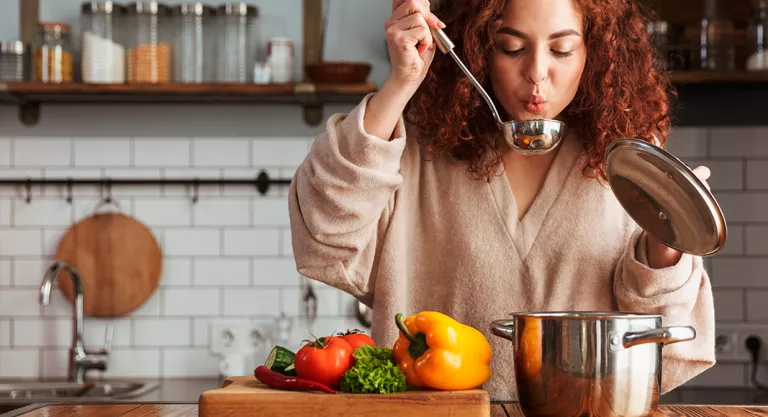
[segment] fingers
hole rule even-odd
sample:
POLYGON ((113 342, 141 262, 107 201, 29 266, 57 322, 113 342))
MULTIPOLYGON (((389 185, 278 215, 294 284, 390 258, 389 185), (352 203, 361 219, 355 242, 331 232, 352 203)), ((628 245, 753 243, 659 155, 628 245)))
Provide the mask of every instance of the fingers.
POLYGON ((408 16, 387 29, 388 34, 397 45, 411 47, 417 45, 420 56, 425 51, 434 47, 433 39, 429 28, 423 15, 419 13, 408 16))
POLYGON ((392 15, 385 26, 388 27, 393 25, 400 20, 414 14, 422 14, 431 29, 440 29, 445 28, 445 24, 432 14, 429 8, 429 2, 426 0, 394 0, 393 6, 395 2, 400 2, 399 6, 393 11, 392 15))
POLYGON ((711 172, 708 167, 704 166, 698 166, 697 168, 693 169, 694 174, 696 174, 701 180, 705 180, 706 181, 711 176, 711 172))
POLYGON ((392 12, 394 12, 399 6, 405 2, 405 0, 393 0, 392 3, 392 12))
POLYGON ((428 68, 431 64, 433 60, 436 53, 436 46, 438 46, 434 43, 433 42, 432 47, 426 49, 424 53, 420 53, 420 55, 425 63, 428 68))
POLYGON ((710 178, 711 172, 706 166, 700 166, 692 170, 695 175, 702 181, 709 191, 710 190, 711 190, 710 186, 707 181, 710 178))

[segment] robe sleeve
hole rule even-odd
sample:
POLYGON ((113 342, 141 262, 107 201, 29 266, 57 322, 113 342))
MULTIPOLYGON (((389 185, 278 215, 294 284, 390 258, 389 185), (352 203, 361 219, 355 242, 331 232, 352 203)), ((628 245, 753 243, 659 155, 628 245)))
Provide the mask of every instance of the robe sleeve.
POLYGON ((405 129, 402 116, 391 138, 380 138, 366 133, 363 121, 368 102, 372 95, 368 95, 348 115, 336 114, 330 117, 323 132, 316 138, 307 156, 297 170, 289 189, 289 213, 293 251, 298 273, 340 289, 370 305, 374 285, 378 243, 383 237, 393 205, 394 193, 401 185, 400 161, 405 149, 405 129))
POLYGON ((681 342, 665 345, 662 351, 662 378, 661 393, 664 394, 678 387, 709 368, 715 364, 715 327, 713 295, 710 281, 701 257, 683 254, 677 264, 663 269, 654 269, 649 267, 646 245, 647 234, 639 227, 632 235, 628 244, 618 263, 614 279, 614 291, 620 311, 654 314, 662 314, 662 326, 692 326, 696 331, 696 338, 691 341, 681 342))

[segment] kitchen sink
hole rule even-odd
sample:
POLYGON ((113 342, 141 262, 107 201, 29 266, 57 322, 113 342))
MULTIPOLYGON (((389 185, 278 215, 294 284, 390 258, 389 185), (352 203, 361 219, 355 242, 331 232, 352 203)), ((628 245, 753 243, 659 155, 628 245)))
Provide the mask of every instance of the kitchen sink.
POLYGON ((158 382, 128 380, 124 381, 118 380, 96 380, 83 383, 70 382, 65 380, 44 380, 42 381, 0 381, 0 414, 35 403, 53 402, 60 403, 89 401, 88 402, 127 400, 141 396, 158 388, 158 382))
POLYGON ((9 383, 0 383, 0 402, 5 402, 9 400, 30 400, 39 401, 58 400, 70 398, 86 398, 90 399, 101 398, 116 399, 136 397, 156 388, 157 384, 148 382, 136 381, 123 381, 98 380, 81 383, 65 381, 28 381, 9 383))

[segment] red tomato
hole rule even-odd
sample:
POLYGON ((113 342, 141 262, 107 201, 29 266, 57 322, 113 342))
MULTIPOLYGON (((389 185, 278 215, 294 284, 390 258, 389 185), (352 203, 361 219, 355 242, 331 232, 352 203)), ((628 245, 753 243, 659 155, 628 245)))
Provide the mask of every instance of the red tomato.
POLYGON ((348 342, 352 348, 354 353, 354 350, 365 345, 376 347, 376 344, 373 339, 369 336, 357 330, 349 331, 349 330, 345 333, 338 333, 338 336, 348 342))
POLYGON ((354 365, 353 350, 349 343, 339 337, 323 337, 303 346, 295 355, 294 364, 297 376, 319 382, 333 389, 337 389, 344 373, 354 365))

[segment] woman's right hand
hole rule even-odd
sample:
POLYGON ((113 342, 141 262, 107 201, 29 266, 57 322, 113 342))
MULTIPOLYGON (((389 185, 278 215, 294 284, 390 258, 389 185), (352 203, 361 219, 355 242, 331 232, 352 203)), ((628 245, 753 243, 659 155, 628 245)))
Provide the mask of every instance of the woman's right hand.
POLYGON ((431 29, 443 29, 446 25, 430 12, 428 0, 393 0, 393 10, 392 14, 385 24, 387 41, 390 57, 392 72, 389 81, 408 91, 415 92, 426 76, 428 68, 434 57, 436 46, 432 38, 431 29))
POLYGON ((387 141, 391 138, 397 123, 409 101, 415 93, 426 75, 435 53, 435 45, 432 38, 431 29, 441 29, 446 26, 429 11, 429 0, 393 0, 393 11, 385 26, 392 70, 390 77, 370 100, 365 113, 363 124, 366 132, 387 141))

